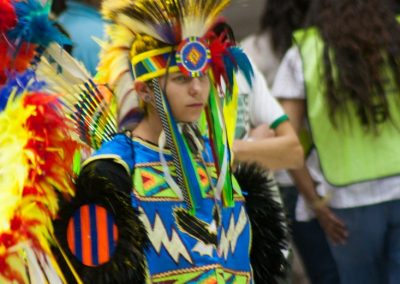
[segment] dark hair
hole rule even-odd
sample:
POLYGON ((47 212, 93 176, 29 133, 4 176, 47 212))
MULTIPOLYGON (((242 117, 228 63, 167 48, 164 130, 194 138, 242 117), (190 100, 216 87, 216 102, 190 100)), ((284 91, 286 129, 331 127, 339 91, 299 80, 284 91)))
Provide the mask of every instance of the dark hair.
POLYGON ((394 80, 397 93, 399 91, 400 81, 399 63, 400 57, 400 25, 396 20, 394 12, 390 9, 388 0, 315 0, 315 5, 311 11, 311 20, 318 28, 325 43, 323 58, 325 69, 326 95, 329 107, 330 118, 333 124, 337 125, 336 120, 338 112, 348 117, 347 109, 349 100, 357 107, 361 122, 367 130, 372 129, 376 130, 377 124, 390 119, 389 107, 385 89, 388 79, 394 80), (388 69, 392 78, 384 77, 383 67, 388 69))
POLYGON ((51 9, 52 13, 57 16, 61 14, 67 7, 66 2, 66 0, 54 0, 51 5, 51 9))
POLYGON ((221 36, 219 35, 223 34, 226 36, 226 40, 227 40, 233 43, 236 43, 236 41, 234 33, 232 28, 229 24, 224 21, 218 21, 211 29, 211 31, 215 33, 216 36, 221 36))
POLYGON ((275 53, 281 58, 292 44, 292 33, 303 26, 309 6, 309 3, 313 0, 266 0, 264 11, 261 18, 260 25, 261 32, 267 30, 271 32, 272 47, 275 53))
MULTIPOLYGON (((52 13, 56 16, 58 16, 65 11, 68 7, 68 1, 66 0, 53 0, 51 5, 51 9, 52 13)), ((75 0, 78 2, 86 4, 92 6, 96 8, 100 8, 102 0, 75 0)))

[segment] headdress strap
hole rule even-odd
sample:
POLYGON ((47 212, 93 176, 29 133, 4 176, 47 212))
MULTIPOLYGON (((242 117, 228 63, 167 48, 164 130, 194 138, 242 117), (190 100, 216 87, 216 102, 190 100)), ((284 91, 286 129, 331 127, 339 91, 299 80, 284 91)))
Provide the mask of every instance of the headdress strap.
POLYGON ((191 37, 182 41, 177 48, 171 47, 171 46, 153 50, 134 56, 131 61, 133 73, 136 80, 145 81, 164 75, 168 67, 170 72, 175 72, 180 71, 184 74, 191 77, 198 77, 204 75, 210 65, 211 54, 206 41, 197 37, 191 37))
POLYGON ((187 210, 193 214, 198 206, 199 206, 202 199, 201 194, 200 182, 198 174, 195 170, 194 161, 189 149, 187 143, 180 133, 178 126, 173 116, 168 102, 161 88, 158 80, 154 79, 153 82, 156 105, 157 110, 160 115, 160 117, 166 137, 167 144, 171 151, 176 172, 177 180, 179 186, 182 191, 183 198, 186 204, 187 210))

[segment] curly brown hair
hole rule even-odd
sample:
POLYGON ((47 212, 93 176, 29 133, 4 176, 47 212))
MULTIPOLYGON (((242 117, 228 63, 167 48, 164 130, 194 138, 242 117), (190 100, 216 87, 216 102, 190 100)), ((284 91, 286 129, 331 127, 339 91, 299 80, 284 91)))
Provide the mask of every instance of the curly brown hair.
POLYGON ((325 43, 323 55, 325 70, 326 93, 329 106, 329 112, 332 123, 336 126, 339 113, 348 117, 347 107, 349 101, 357 107, 361 122, 367 131, 371 129, 377 130, 377 124, 391 119, 387 96, 387 79, 395 81, 396 95, 400 89, 400 25, 397 21, 391 0, 320 0, 314 2, 311 12, 311 24, 317 26, 325 43))

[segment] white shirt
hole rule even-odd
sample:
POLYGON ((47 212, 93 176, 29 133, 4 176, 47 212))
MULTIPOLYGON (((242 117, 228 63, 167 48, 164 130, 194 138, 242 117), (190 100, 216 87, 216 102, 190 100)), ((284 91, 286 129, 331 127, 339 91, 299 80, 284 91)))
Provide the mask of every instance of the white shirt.
MULTIPOLYGON (((400 199, 400 176, 389 177, 370 181, 353 184, 348 186, 338 187, 329 184, 324 177, 321 171, 317 152, 314 147, 310 156, 307 161, 307 165, 310 171, 312 178, 318 183, 317 192, 321 195, 331 194, 332 197, 329 203, 332 208, 351 208, 376 204, 392 200, 400 199)), ((272 94, 277 98, 292 99, 306 99, 301 55, 297 47, 292 47, 285 55, 278 70, 272 90, 272 94)), ((313 215, 311 210, 308 207, 304 199, 300 197, 296 209, 296 219, 301 221, 310 219, 313 215)))
POLYGON ((262 124, 266 124, 273 128, 275 128, 287 117, 277 100, 271 95, 266 82, 262 74, 254 64, 252 63, 254 73, 254 77, 252 81, 252 87, 248 84, 243 74, 239 72, 236 77, 239 91, 238 100, 238 114, 235 135, 235 139, 242 139, 248 137, 250 129, 258 126, 262 124))
MULTIPOLYGON (((251 129, 265 123, 272 128, 278 127, 281 122, 287 120, 287 117, 277 100, 271 95, 266 82, 262 74, 255 65, 251 61, 254 73, 254 77, 252 81, 252 87, 248 84, 244 76, 241 72, 237 72, 238 98, 238 110, 236 127, 235 132, 235 139, 247 139, 251 129)), ((275 186, 271 188, 274 192, 274 196, 278 202, 282 202, 279 194, 278 187, 275 186)), ((272 171, 268 171, 268 175, 270 179, 275 179, 272 171)))
MULTIPOLYGON (((241 42, 241 46, 246 53, 252 60, 252 61, 257 63, 258 68, 266 80, 268 85, 272 86, 278 69, 280 64, 280 58, 278 57, 273 49, 271 35, 269 31, 265 31, 259 34, 253 34, 247 37, 241 42)), ((284 186, 293 186, 294 184, 290 176, 286 170, 280 170, 275 172, 275 177, 279 185, 284 186)))

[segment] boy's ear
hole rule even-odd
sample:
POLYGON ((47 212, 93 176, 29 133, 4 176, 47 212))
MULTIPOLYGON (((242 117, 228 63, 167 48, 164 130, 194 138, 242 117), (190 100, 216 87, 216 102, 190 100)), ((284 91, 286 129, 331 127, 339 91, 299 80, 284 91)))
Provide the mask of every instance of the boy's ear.
POLYGON ((145 100, 145 98, 152 95, 152 91, 150 87, 145 83, 142 81, 135 81, 134 83, 134 87, 139 97, 143 100, 145 100))

